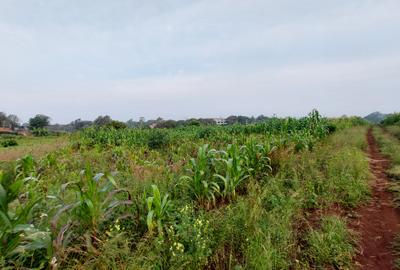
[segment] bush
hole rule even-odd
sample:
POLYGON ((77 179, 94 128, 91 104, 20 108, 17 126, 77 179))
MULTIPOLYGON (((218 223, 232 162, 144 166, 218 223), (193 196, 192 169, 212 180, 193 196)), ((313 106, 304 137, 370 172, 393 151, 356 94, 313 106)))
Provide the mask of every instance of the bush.
POLYGON ((176 128, 177 126, 177 122, 173 120, 168 120, 157 124, 156 127, 157 128, 176 128))
POLYGON ((206 139, 212 137, 216 135, 216 130, 212 128, 208 127, 204 128, 199 130, 197 136, 198 134, 198 138, 202 139, 206 139))
POLYGON ((159 149, 169 144, 169 137, 167 133, 163 131, 159 130, 154 130, 154 131, 150 133, 147 144, 149 148, 154 149, 159 149))
POLYGON ((10 139, 3 140, 1 143, 2 146, 4 147, 17 146, 18 144, 16 140, 12 138, 8 138, 10 139))
POLYGON ((391 125, 393 125, 400 124, 400 113, 394 113, 392 114, 391 114, 384 119, 381 123, 386 126, 391 125))
POLYGON ((38 137, 47 136, 49 135, 49 131, 47 129, 41 128, 38 128, 34 129, 31 131, 34 136, 38 137))
POLYGON ((113 120, 108 124, 105 126, 116 129, 123 129, 127 128, 127 125, 124 123, 119 121, 113 120))

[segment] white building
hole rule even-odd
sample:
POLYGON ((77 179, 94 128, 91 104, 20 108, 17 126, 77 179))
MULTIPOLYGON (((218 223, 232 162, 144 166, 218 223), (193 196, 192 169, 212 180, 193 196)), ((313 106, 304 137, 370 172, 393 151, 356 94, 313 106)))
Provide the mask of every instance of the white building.
POLYGON ((213 119, 217 125, 226 125, 226 122, 224 118, 213 118, 213 119))

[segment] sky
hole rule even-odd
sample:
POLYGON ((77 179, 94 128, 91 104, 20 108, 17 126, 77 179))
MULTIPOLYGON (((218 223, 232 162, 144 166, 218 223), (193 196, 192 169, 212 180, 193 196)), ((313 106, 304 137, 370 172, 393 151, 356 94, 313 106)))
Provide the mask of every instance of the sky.
POLYGON ((0 0, 0 111, 16 114, 24 121, 39 113, 49 115, 54 123, 67 123, 78 118, 90 120, 107 113, 114 119, 123 120, 144 118, 184 119, 195 117, 225 117, 231 115, 254 115, 303 116, 316 107, 324 116, 365 115, 374 111, 391 112, 400 110, 400 0, 394 0, 245 0, 112 0, 0 0))

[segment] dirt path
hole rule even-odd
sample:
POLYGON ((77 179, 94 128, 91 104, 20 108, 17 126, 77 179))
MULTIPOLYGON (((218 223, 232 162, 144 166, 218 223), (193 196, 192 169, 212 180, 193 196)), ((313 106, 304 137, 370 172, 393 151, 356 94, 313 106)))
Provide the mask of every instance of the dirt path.
POLYGON ((356 262, 360 269, 372 269, 386 270, 395 269, 394 264, 395 258, 392 247, 394 238, 400 231, 400 212, 392 206, 392 194, 386 190, 389 180, 385 172, 389 165, 389 161, 380 152, 377 144, 372 134, 371 128, 367 135, 368 143, 369 147, 368 152, 370 160, 370 168, 374 175, 374 181, 372 184, 372 198, 370 203, 362 207, 356 211, 359 217, 353 226, 355 230, 359 232, 361 237, 359 249, 359 253, 356 258, 356 262))

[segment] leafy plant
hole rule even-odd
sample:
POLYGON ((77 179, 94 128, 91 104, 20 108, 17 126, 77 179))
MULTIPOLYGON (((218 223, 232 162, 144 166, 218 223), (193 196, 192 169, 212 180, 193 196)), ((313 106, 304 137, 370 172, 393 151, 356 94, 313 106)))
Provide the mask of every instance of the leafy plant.
POLYGON ((34 128, 36 129, 32 129, 31 132, 34 136, 39 137, 47 136, 49 135, 49 131, 45 128, 34 128))
POLYGON ((21 158, 16 161, 15 172, 17 178, 30 177, 36 177, 37 175, 36 166, 34 158, 33 159, 32 155, 27 155, 21 158))
POLYGON ((6 139, 0 142, 1 146, 6 147, 17 146, 18 144, 18 142, 13 138, 8 138, 10 139, 6 139))
POLYGON ((268 175, 272 170, 271 164, 271 160, 269 156, 275 148, 268 144, 264 145, 257 143, 255 139, 250 139, 245 145, 240 148, 243 154, 243 163, 245 167, 249 169, 249 173, 254 177, 260 178, 268 175))
POLYGON ((208 145, 204 145, 198 148, 197 157, 190 160, 190 167, 189 171, 191 175, 181 177, 181 180, 184 180, 189 188, 194 197, 198 200, 200 204, 205 206, 208 208, 210 207, 209 203, 215 204, 216 199, 216 195, 220 193, 220 188, 218 184, 213 180, 212 169, 213 164, 215 161, 215 156, 217 152, 214 148, 210 150, 208 145))
POLYGON ((152 232, 157 225, 159 234, 163 234, 163 222, 169 214, 168 209, 169 211, 170 201, 167 193, 162 197, 158 188, 157 185, 152 185, 152 195, 146 199, 148 212, 146 222, 149 231, 152 232))
POLYGON ((231 144, 230 146, 229 144, 226 152, 222 151, 224 158, 219 159, 225 166, 225 175, 215 174, 215 177, 219 179, 223 188, 221 193, 223 197, 227 198, 230 200, 236 198, 236 192, 241 183, 250 176, 249 172, 253 169, 249 168, 246 168, 243 166, 244 160, 241 154, 237 145, 231 144))
POLYGON ((63 205, 52 221, 53 227, 54 229, 61 214, 65 212, 71 213, 73 221, 77 222, 83 226, 90 229, 94 232, 95 234, 100 224, 110 218, 113 214, 114 209, 119 206, 132 204, 130 193, 126 190, 117 188, 117 185, 112 175, 100 173, 94 174, 89 166, 87 166, 86 170, 83 170, 79 181, 66 183, 62 186, 62 190, 71 189, 75 192, 75 196, 76 200, 69 204, 63 205), (122 193, 127 194, 127 199, 123 200, 118 198, 117 194, 122 193))
POLYGON ((25 178, 16 176, 14 179, 6 179, 13 177, 12 174, 6 175, 0 170, 0 243, 0 254, 7 259, 16 258, 26 258, 32 255, 35 251, 42 250, 46 250, 46 256, 42 259, 37 258, 36 262, 43 264, 51 258, 52 254, 52 244, 50 232, 37 229, 32 223, 32 212, 34 207, 38 205, 42 198, 35 197, 35 192, 31 191, 23 192, 23 189, 28 187, 31 182, 37 181, 37 179, 30 177, 25 178))
POLYGON ((165 146, 169 143, 169 137, 167 133, 161 130, 154 130, 150 135, 148 139, 148 147, 152 149, 157 149, 161 148, 165 146))

